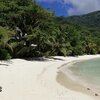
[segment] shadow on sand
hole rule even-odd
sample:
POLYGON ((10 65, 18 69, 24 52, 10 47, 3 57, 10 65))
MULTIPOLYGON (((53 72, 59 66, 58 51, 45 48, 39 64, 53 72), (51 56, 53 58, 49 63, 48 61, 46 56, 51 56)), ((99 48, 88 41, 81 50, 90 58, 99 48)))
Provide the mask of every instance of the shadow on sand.
POLYGON ((30 61, 42 61, 40 62, 44 61, 48 61, 57 60, 64 61, 64 59, 56 57, 47 57, 49 58, 41 57, 33 57, 31 58, 25 58, 25 60, 30 61))

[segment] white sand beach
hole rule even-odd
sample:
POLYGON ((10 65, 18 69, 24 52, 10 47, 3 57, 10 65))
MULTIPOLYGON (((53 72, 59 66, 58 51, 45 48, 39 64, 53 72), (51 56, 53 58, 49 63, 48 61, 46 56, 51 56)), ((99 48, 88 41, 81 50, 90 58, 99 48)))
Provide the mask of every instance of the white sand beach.
MULTIPOLYGON (((39 60, 27 60, 17 59, 13 59, 7 62, 1 61, 0 62, 0 85, 2 88, 2 92, 0 92, 0 100, 100 100, 100 97, 95 97, 94 94, 90 93, 90 96, 89 93, 90 91, 87 90, 86 87, 82 87, 81 86, 81 85, 78 86, 78 83, 76 84, 70 84, 70 82, 75 83, 69 79, 67 80, 69 85, 68 84, 69 88, 66 87, 60 84, 57 80, 57 76, 60 71, 60 68, 63 64, 71 62, 77 60, 85 60, 100 57, 100 55, 86 55, 88 56, 70 57, 53 57, 56 59, 50 59, 38 61, 39 60), (77 85, 80 89, 80 91, 77 91, 77 89, 71 89, 75 87, 71 85, 77 85), (81 88, 84 89, 81 93, 81 88), (85 92, 86 90, 87 92, 86 94, 85 92)), ((60 80, 62 81, 64 80, 60 80)), ((65 82, 61 82, 63 83, 65 82)))

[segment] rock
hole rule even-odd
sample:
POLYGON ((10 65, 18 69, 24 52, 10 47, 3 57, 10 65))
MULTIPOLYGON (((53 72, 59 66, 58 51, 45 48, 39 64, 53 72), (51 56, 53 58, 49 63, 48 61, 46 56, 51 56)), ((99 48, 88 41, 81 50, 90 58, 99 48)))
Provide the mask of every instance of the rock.
POLYGON ((0 92, 2 92, 2 87, 0 85, 0 92))
POLYGON ((95 96, 99 96, 96 92, 95 95, 95 96))
POLYGON ((87 88, 87 90, 90 90, 90 88, 87 88))

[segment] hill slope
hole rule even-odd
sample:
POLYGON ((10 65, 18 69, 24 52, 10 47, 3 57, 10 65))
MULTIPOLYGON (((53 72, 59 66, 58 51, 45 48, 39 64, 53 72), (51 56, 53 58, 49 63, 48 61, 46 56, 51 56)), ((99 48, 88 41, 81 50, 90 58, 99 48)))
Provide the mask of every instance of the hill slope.
POLYGON ((79 25, 84 26, 91 28, 91 27, 94 28, 100 28, 100 11, 95 11, 97 12, 93 12, 85 15, 77 16, 72 16, 67 18, 66 20, 69 22, 71 22, 79 25))

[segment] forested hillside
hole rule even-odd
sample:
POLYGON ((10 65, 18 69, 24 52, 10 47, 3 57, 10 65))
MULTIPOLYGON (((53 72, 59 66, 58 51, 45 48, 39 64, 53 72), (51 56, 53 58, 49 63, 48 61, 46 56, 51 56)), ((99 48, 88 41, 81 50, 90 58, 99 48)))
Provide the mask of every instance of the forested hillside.
POLYGON ((99 23, 97 24, 97 22, 94 18, 92 14, 91 15, 91 20, 93 19, 93 24, 89 23, 89 25, 86 25, 87 23, 86 22, 90 21, 89 19, 84 18, 83 22, 85 22, 86 24, 80 24, 76 23, 73 17, 68 18, 59 17, 59 18, 55 16, 53 12, 49 12, 43 8, 34 1, 30 0, 0 0, 0 59, 20 58, 35 57, 46 56, 44 57, 60 55, 61 56, 73 56, 87 54, 95 54, 100 53, 100 32, 98 28, 99 27, 99 23), (96 26, 92 26, 94 25, 98 25, 96 26), (87 21, 85 21, 85 20, 89 20, 87 21))
POLYGON ((76 16, 72 16, 67 18, 67 21, 74 23, 75 23, 81 26, 85 26, 89 28, 95 28, 100 30, 100 11, 96 11, 96 12, 89 13, 85 15, 76 16))

